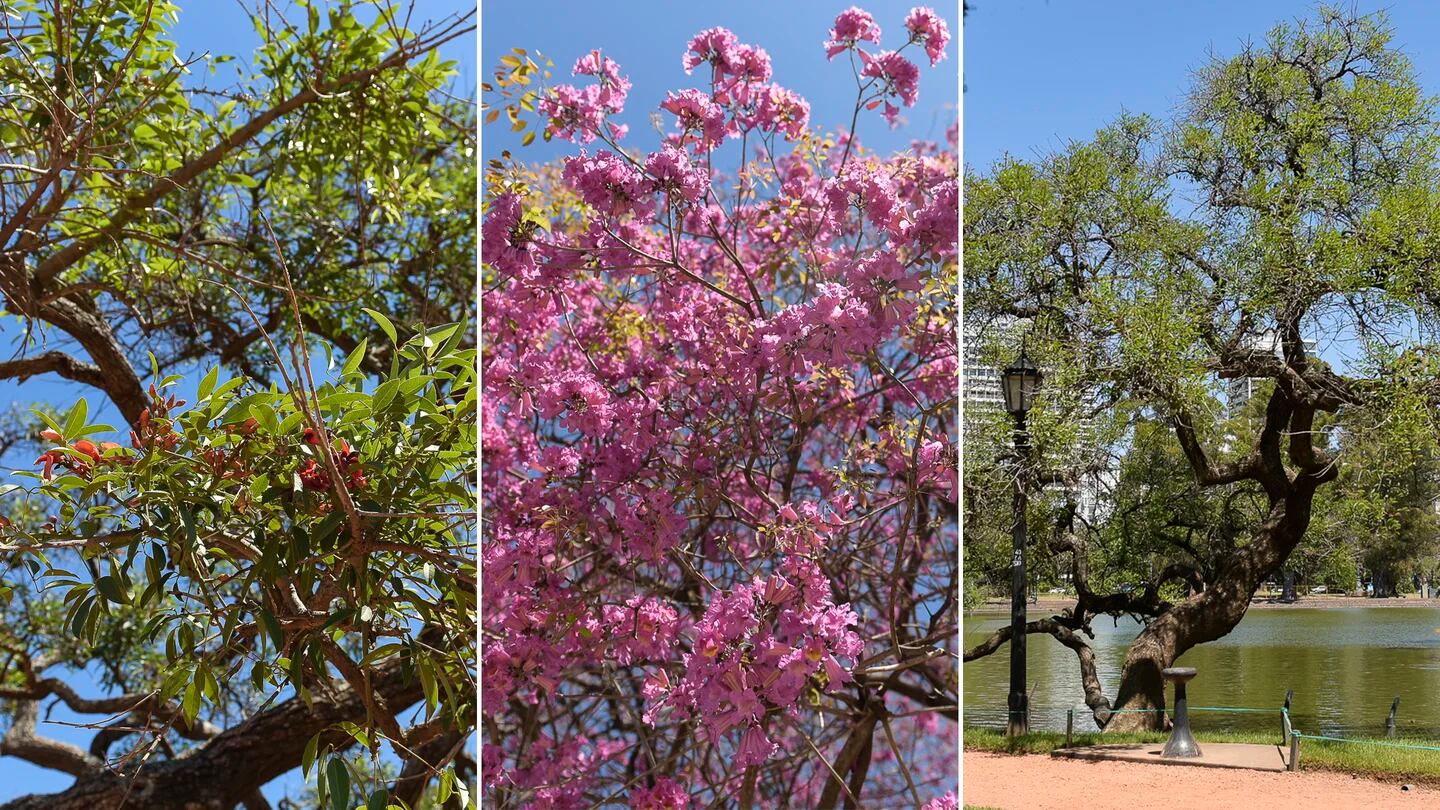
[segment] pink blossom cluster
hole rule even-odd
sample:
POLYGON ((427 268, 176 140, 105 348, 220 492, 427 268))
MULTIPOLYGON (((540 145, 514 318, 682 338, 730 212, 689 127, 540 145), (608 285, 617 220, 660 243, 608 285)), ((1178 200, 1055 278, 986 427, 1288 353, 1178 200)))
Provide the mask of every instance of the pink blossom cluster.
POLYGON ((801 557, 790 557, 781 568, 803 584, 799 588, 779 572, 713 599, 695 629, 692 651, 684 657, 685 673, 668 693, 662 683, 652 683, 646 717, 652 721, 666 707, 701 718, 709 739, 717 739, 739 725, 746 728, 740 755, 760 758, 747 764, 759 764, 775 750, 759 725, 768 710, 793 711, 807 685, 815 684, 830 692, 840 688, 853 679, 837 657, 858 657, 864 645, 851 628, 858 621, 853 611, 830 601, 829 586, 815 564, 801 557))
POLYGON ((949 41, 950 35, 947 23, 929 7, 916 7, 911 10, 905 21, 905 26, 911 35, 911 42, 923 44, 932 66, 945 57, 945 48, 949 41))
POLYGON ((871 14, 857 7, 852 6, 838 15, 830 32, 830 38, 825 44, 827 57, 832 58, 846 50, 856 47, 860 41, 881 42, 881 30, 871 14))
POLYGON ((619 65, 596 50, 577 60, 572 71, 574 75, 596 76, 597 82, 581 89, 571 85, 557 85, 539 100, 538 108, 549 120, 548 131, 551 135, 581 143, 590 143, 608 126, 610 138, 617 140, 624 136, 626 128, 622 125, 607 124, 606 118, 623 111, 632 82, 620 74, 619 65))
MULTIPOLYGON (((574 73, 594 80, 582 90, 557 88, 540 104, 553 132, 588 146, 488 193, 482 227, 482 509, 482 780, 487 802, 505 806, 675 808, 733 804, 749 772, 762 792, 784 781, 790 794, 758 796, 754 806, 814 806, 829 779, 805 739, 829 753, 843 745, 858 700, 886 700, 902 754, 877 737, 862 805, 913 804, 901 771, 924 774, 921 801, 935 799, 934 777, 954 762, 945 722, 899 691, 878 690, 871 662, 901 663, 891 639, 946 649, 933 666, 895 669, 910 695, 935 694, 955 659, 956 616, 931 617, 957 547, 954 417, 946 416, 958 369, 953 308, 946 299, 958 272, 958 161, 953 127, 944 144, 918 143, 889 157, 861 149, 853 131, 826 142, 812 136, 806 99, 775 83, 769 56, 721 27, 692 38, 683 61, 701 87, 671 90, 656 102, 671 131, 657 142, 622 149, 609 119, 622 108, 630 84, 600 51, 579 58, 574 73), (941 631, 921 641, 915 627, 941 631)), ((857 82, 857 110, 874 101, 913 99, 917 78, 893 58, 860 50, 881 39, 875 19, 855 8, 837 18, 829 39, 874 72, 857 82)), ((905 21, 911 44, 942 58, 949 31, 934 12, 917 8, 905 21)))
POLYGON ((591 158, 583 148, 578 156, 565 159, 563 175, 565 180, 579 195, 582 200, 607 215, 616 216, 627 214, 646 215, 653 205, 652 188, 641 171, 623 157, 607 150, 602 150, 591 158))
POLYGON ((645 162, 645 169, 651 178, 656 191, 667 194, 672 194, 692 204, 700 199, 709 185, 709 177, 704 168, 693 164, 688 154, 682 150, 667 146, 659 152, 653 153, 645 162))
MULTIPOLYGON (((863 69, 860 74, 865 77, 872 77, 880 81, 886 97, 899 97, 905 106, 913 106, 918 99, 919 71, 915 64, 897 52, 886 51, 874 56, 862 52, 863 69)), ((899 108, 885 100, 884 116, 893 126, 897 120, 899 108)))
POLYGON ((533 276, 537 268, 533 253, 534 227, 526 228, 522 222, 523 207, 520 198, 513 194, 502 194, 490 202, 481 230, 481 260, 502 272, 527 278, 533 276))
POLYGON ((680 129, 682 143, 695 138, 703 148, 714 147, 723 142, 726 136, 726 125, 725 112, 708 93, 695 89, 687 89, 676 93, 667 93, 667 98, 660 104, 661 108, 675 115, 680 129))
POLYGON ((690 797, 678 783, 666 777, 658 777, 653 786, 639 788, 632 792, 629 801, 630 810, 684 810, 690 806, 690 797))
POLYGON ((959 810, 959 803, 957 797, 954 793, 947 793, 926 803, 922 810, 959 810))

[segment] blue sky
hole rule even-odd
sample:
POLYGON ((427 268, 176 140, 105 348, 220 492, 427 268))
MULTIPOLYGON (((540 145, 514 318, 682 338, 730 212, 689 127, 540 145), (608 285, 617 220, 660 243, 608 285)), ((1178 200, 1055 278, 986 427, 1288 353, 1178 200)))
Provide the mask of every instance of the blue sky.
MULTIPOLYGON (((1025 160, 1074 140, 1087 138, 1123 111, 1149 114, 1164 120, 1173 116, 1191 84, 1191 72, 1204 64, 1211 50, 1222 56, 1236 53, 1247 38, 1259 41, 1277 23, 1311 15, 1316 5, 1297 1, 1214 0, 1204 3, 1109 0, 1088 3, 1075 0, 975 0, 966 22, 963 158, 973 168, 982 169, 1006 152, 1025 160)), ((1414 61, 1422 85, 1432 94, 1440 94, 1440 50, 1433 46, 1440 37, 1440 4, 1425 2, 1380 2, 1361 0, 1353 5, 1362 13, 1385 9, 1395 30, 1394 42, 1414 61)))
MULTIPOLYGON (((238 62, 247 62, 258 40, 245 7, 235 0, 180 0, 181 12, 178 25, 171 32, 182 56, 204 53, 235 55, 238 62)), ((63 412, 79 397, 86 397, 93 421, 119 426, 124 423, 100 391, 44 374, 21 385, 12 380, 0 380, 0 407, 15 403, 27 407, 38 400, 53 403, 63 412)), ((43 793, 66 789, 74 780, 56 771, 45 770, 9 756, 0 760, 0 803, 27 793, 43 793)), ((462 93, 476 85, 476 39, 473 33, 442 46, 442 57, 458 61, 460 74, 455 80, 455 87, 462 93)), ((473 11, 475 5, 467 0, 421 0, 416 4, 415 23, 473 11)), ((94 733, 42 721, 41 732, 54 738, 86 747, 94 733)), ((23 332, 23 325, 7 315, 0 322, 0 349, 8 359, 15 350, 15 336, 23 332)), ((100 691, 91 673, 63 673, 83 694, 92 695, 100 691)), ((264 792, 274 801, 299 782, 298 772, 271 783, 264 792)), ((76 717, 61 705, 50 715, 52 720, 61 722, 94 722, 95 717, 76 717)), ((0 483, 8 482, 10 466, 27 463, 30 459, 0 458, 0 483)), ((179 386, 180 397, 191 399, 201 374, 194 374, 179 386)), ((208 85, 223 84, 221 78, 208 78, 208 85)), ((196 79, 206 77, 197 68, 196 79)), ((143 365, 143 356, 135 360, 143 365)))
MULTIPOLYGON (((1072 0, 975 0, 965 23, 963 158, 968 167, 983 172, 1004 154, 1029 160, 1060 148, 1072 140, 1086 140, 1124 111, 1147 114, 1165 122, 1175 117, 1192 84, 1193 71, 1205 64, 1212 53, 1223 58, 1238 53, 1247 39, 1259 42, 1276 24, 1313 16, 1316 4, 1294 0, 1263 2, 1228 0, 1199 3, 1110 0, 1095 3, 1072 0)), ((1440 50, 1433 45, 1440 37, 1440 4, 1428 2, 1382 2, 1359 0, 1352 5, 1360 14, 1386 10, 1397 45, 1412 61, 1422 87, 1431 95, 1440 95, 1440 50)), ((1320 356, 1343 370, 1356 357, 1356 346, 1344 336, 1320 341, 1320 356)))
MULTIPOLYGON (((540 51, 554 61, 552 83, 581 83, 569 74, 577 58, 598 47, 617 62, 633 84, 622 121, 631 127, 626 146, 652 148, 659 142, 648 117, 669 91, 701 86, 704 78, 686 75, 680 62, 690 39, 700 31, 719 25, 731 29, 742 42, 766 49, 771 58, 775 82, 804 96, 811 104, 811 125, 832 132, 849 125, 856 90, 844 57, 828 63, 823 46, 836 14, 852 5, 852 0, 795 3, 772 0, 737 0, 725 3, 595 2, 580 3, 569 0, 534 0, 510 2, 491 1, 482 7, 482 80, 490 80, 500 57, 515 47, 540 51)), ((958 4, 932 4, 949 23, 952 36, 946 59, 932 68, 920 52, 920 97, 915 107, 901 110, 910 123, 892 131, 877 111, 862 114, 858 128, 861 144, 887 152, 907 148, 912 139, 943 140, 946 127, 954 120, 959 92, 957 39, 960 19, 958 4)), ((520 147, 521 133, 510 132, 503 119, 482 128, 482 150, 488 159, 507 149, 525 161, 544 161, 577 150, 572 142, 557 140, 520 147)), ((905 40, 904 17, 918 3, 907 0, 857 3, 873 15, 882 30, 882 48, 897 49, 905 40)), ((733 142, 725 147, 732 154, 739 148, 733 142)), ((665 126, 673 126, 673 116, 665 115, 665 126)))

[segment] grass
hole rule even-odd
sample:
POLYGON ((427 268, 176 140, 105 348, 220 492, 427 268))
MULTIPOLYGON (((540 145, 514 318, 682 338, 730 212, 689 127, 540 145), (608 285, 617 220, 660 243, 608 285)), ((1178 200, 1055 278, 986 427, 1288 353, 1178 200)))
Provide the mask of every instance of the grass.
MULTIPOLYGON (((1343 743, 1301 738, 1301 770, 1322 770, 1361 775, 1388 781, 1407 781, 1440 788, 1440 751, 1405 749, 1364 743, 1406 743, 1439 747, 1435 741, 1414 739, 1371 740, 1343 743)), ((963 732, 963 744, 966 749, 1001 753, 1044 754, 1065 746, 1065 734, 1038 732, 1014 738, 1007 738, 1002 731, 968 726, 963 732)), ((1136 733, 1076 733, 1073 737, 1075 747, 1105 744, 1142 743, 1161 743, 1168 737, 1164 732, 1136 733)), ((1198 742, 1280 744, 1279 730, 1273 733, 1257 732, 1194 732, 1198 742)))

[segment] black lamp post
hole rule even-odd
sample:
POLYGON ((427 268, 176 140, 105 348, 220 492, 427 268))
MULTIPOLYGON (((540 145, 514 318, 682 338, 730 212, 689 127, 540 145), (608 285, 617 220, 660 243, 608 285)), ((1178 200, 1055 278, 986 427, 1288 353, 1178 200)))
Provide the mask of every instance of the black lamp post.
POLYGON ((1026 603, 1027 591, 1026 568, 1026 518, 1027 494, 1023 479, 1025 462, 1028 456, 1029 444, 1025 418, 1032 405, 1042 379, 1041 372, 1030 362, 1023 349, 1018 359, 1001 372, 1002 386, 1006 408, 1015 418, 1014 442, 1017 458, 1017 467, 1014 482, 1012 581, 1012 606, 1010 652, 1010 678, 1008 736, 1028 734, 1028 697, 1026 687, 1026 603))

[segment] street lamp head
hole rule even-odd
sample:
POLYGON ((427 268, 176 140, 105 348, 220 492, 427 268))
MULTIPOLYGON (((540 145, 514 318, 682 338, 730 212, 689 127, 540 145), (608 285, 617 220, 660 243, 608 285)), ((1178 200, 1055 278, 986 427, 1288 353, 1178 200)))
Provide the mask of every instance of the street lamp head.
POLYGON ((1039 370, 1029 359, 1022 348, 1022 352, 1014 363, 1002 370, 1002 388, 1007 410, 1013 414, 1023 414, 1033 408, 1034 400, 1042 381, 1042 376, 1039 370))

